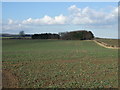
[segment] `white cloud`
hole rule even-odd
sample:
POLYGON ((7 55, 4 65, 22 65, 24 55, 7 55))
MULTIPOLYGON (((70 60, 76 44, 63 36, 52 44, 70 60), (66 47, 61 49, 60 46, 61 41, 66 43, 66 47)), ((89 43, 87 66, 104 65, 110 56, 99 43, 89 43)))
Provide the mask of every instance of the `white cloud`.
MULTIPOLYGON (((108 14, 105 18, 105 20, 109 22, 108 23, 113 23, 117 22, 118 18, 118 7, 117 7, 113 9, 110 14, 108 14)), ((107 23, 107 22, 106 22, 106 23, 107 23)))
POLYGON ((13 24, 14 21, 12 19, 8 19, 8 24, 13 24))
POLYGON ((33 22, 32 18, 28 18, 27 20, 23 20, 22 23, 23 24, 31 24, 33 22))
POLYGON ((29 18, 25 20, 21 21, 15 21, 11 19, 8 19, 8 23, 4 25, 3 26, 3 30, 19 30, 19 29, 27 27, 28 28, 29 26, 42 25, 57 25, 55 24, 62 25, 66 24, 70 25, 68 24, 77 25, 95 25, 96 27, 104 25, 104 26, 107 25, 107 26, 113 24, 117 24, 118 16, 118 7, 115 8, 110 11, 112 12, 108 12, 96 10, 88 7, 83 8, 79 8, 75 5, 73 5, 68 8, 68 12, 69 12, 71 13, 67 16, 63 16, 65 15, 61 14, 57 16, 51 17, 47 15, 43 16, 45 17, 40 18, 32 19, 34 18, 29 18))
POLYGON ((69 7, 68 10, 72 12, 80 12, 81 10, 81 9, 76 7, 76 5, 73 5, 69 7))
POLYGON ((54 22, 53 18, 52 18, 49 16, 45 15, 43 18, 39 19, 40 24, 54 24, 54 22))
POLYGON ((54 19, 57 24, 65 24, 67 20, 67 17, 66 17, 62 15, 58 15, 60 16, 56 16, 54 19))
POLYGON ((20 21, 15 21, 11 19, 8 19, 8 23, 3 23, 2 28, 3 31, 8 30, 6 31, 11 30, 21 30, 25 28, 27 26, 23 25, 20 21))
POLYGON ((13 30, 18 29, 16 30, 21 29, 22 25, 20 24, 13 24, 9 25, 11 24, 5 24, 7 25, 3 25, 2 28, 4 30, 13 30))
POLYGON ((46 25, 57 24, 65 24, 66 20, 67 22, 67 17, 66 17, 61 14, 61 15, 53 17, 54 18, 51 17, 46 15, 42 18, 35 19, 29 18, 28 19, 23 21, 22 24, 36 24, 41 25, 48 24, 46 25))
POLYGON ((82 9, 81 9, 74 5, 71 6, 67 9, 71 12, 70 19, 71 17, 71 22, 74 24, 104 24, 115 23, 115 21, 117 21, 118 12, 118 8, 114 8, 110 13, 108 13, 101 11, 97 11, 88 7, 86 7, 82 9))

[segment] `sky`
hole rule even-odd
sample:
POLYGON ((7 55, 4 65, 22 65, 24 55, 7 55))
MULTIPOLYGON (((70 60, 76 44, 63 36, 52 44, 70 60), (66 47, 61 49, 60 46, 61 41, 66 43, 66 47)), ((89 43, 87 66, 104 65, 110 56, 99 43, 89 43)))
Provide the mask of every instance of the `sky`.
POLYGON ((66 32, 78 30, 85 30, 92 31, 96 37, 111 38, 117 38, 118 36, 118 3, 116 2, 3 2, 2 5, 2 33, 18 34, 19 32, 23 30, 26 34, 45 33, 53 33, 66 32))

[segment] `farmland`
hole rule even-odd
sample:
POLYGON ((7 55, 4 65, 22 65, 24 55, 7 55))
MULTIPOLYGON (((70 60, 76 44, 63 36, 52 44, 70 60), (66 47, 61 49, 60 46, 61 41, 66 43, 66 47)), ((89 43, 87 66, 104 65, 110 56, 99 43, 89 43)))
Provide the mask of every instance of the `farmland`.
POLYGON ((110 39, 100 38, 95 40, 102 42, 103 42, 109 45, 113 46, 120 47, 119 43, 118 43, 120 40, 120 39, 110 39))
POLYGON ((3 81, 3 86, 6 87, 11 87, 32 88, 82 88, 110 88, 108 87, 117 88, 118 86, 118 50, 116 49, 108 49, 100 46, 91 40, 87 41, 73 40, 16 40, 12 40, 7 39, 9 40, 3 40, 2 54, 3 52, 2 59, 3 71, 5 75, 9 75, 13 77, 13 79, 8 81, 14 83, 10 85, 5 83, 4 78, 3 81))

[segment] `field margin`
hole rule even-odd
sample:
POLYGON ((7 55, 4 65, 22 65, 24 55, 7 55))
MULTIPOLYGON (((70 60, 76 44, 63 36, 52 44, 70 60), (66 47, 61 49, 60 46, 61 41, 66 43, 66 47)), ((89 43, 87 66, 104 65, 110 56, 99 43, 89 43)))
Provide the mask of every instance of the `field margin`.
POLYGON ((118 47, 114 46, 114 47, 107 44, 103 42, 100 42, 96 40, 93 40, 94 42, 101 46, 105 48, 114 49, 120 49, 120 47, 118 47))

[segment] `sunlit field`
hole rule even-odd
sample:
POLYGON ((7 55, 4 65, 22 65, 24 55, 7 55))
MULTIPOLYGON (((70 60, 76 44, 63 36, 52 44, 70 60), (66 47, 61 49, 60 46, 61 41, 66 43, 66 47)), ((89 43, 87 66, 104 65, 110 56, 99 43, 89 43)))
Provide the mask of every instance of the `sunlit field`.
POLYGON ((108 44, 108 45, 120 47, 120 43, 119 45, 120 39, 107 39, 101 38, 99 39, 95 39, 95 40, 108 44))
POLYGON ((3 40, 3 46, 2 50, 3 56, 2 54, 3 74, 6 76, 12 75, 12 79, 8 78, 9 82, 13 82, 10 84, 6 84, 4 79, 3 84, 3 86, 5 87, 34 88, 64 88, 98 88, 96 87, 103 88, 110 88, 108 87, 117 88, 118 86, 118 50, 116 49, 108 49, 100 46, 93 41, 92 40, 87 41, 73 40, 16 40, 9 39, 7 40, 3 40))

